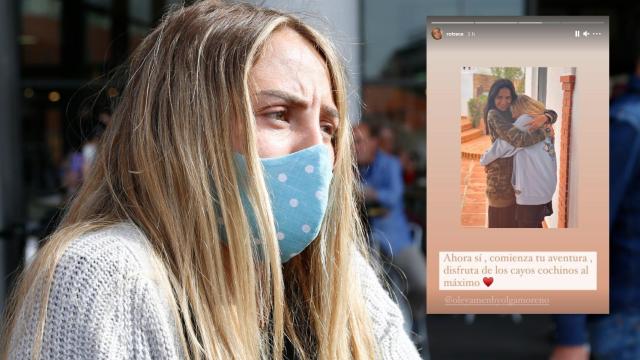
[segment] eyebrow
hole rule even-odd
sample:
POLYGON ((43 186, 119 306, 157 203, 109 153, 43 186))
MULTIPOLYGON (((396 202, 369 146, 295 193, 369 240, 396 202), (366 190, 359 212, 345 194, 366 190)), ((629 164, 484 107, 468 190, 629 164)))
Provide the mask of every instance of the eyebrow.
MULTIPOLYGON (((278 90, 272 89, 274 90, 263 90, 255 94, 261 96, 269 96, 278 98, 299 107, 304 107, 308 106, 308 102, 303 98, 291 93, 284 91, 278 90)), ((325 105, 321 105, 321 112, 327 116, 337 119, 339 119, 339 113, 337 109, 331 106, 325 105)))

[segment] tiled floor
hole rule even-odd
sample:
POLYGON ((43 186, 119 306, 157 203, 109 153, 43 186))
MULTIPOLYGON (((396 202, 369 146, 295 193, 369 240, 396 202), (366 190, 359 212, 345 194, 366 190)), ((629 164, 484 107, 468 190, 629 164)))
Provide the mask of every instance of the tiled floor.
POLYGON ((491 146, 490 136, 485 135, 484 136, 462 143, 461 150, 463 158, 476 159, 480 159, 481 155, 491 146))
POLYGON ((468 142, 462 144, 461 175, 461 181, 460 185, 461 193, 461 225, 467 227, 487 227, 487 205, 485 193, 486 185, 486 175, 483 167, 479 163, 479 156, 491 145, 488 136, 484 137, 468 142))

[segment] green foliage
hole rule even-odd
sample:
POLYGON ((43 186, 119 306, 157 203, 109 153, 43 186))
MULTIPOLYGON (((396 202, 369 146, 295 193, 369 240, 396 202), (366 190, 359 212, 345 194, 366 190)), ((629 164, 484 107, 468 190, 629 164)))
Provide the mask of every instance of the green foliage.
POLYGON ((524 73, 521 67, 491 67, 491 73, 498 78, 503 78, 511 80, 520 80, 524 77, 524 73))
POLYGON ((511 80, 516 86, 516 90, 519 94, 524 92, 524 72, 522 68, 518 67, 491 67, 491 74, 497 78, 503 78, 511 80))
POLYGON ((468 112, 471 124, 475 129, 480 125, 480 121, 483 115, 483 112, 486 105, 487 99, 487 95, 483 94, 479 96, 469 99, 467 104, 468 106, 468 112))

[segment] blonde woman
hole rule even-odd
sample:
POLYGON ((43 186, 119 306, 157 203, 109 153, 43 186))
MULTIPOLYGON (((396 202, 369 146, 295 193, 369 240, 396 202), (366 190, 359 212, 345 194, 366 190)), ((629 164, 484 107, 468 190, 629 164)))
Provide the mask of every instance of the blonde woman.
MULTIPOLYGON (((544 217, 549 216, 553 213, 551 201, 556 188, 557 180, 557 174, 556 155, 554 150, 552 121, 548 121, 544 126, 546 136, 544 141, 529 146, 516 148, 504 140, 498 138, 480 159, 481 165, 486 166, 500 158, 513 157, 513 169, 511 181, 516 199, 515 215, 517 227, 524 228, 541 228, 544 217)), ((544 114, 545 110, 544 104, 526 95, 519 95, 511 105, 511 113, 515 120, 514 126, 523 132, 528 132, 528 127, 534 116, 544 114)))
POLYGON ((170 13, 132 54, 128 82, 101 143, 95 165, 58 228, 23 275, 12 301, 3 342, 3 359, 133 358, 144 359, 270 359, 274 358, 327 359, 418 359, 418 354, 402 328, 402 317, 395 303, 389 299, 368 263, 354 201, 354 166, 343 70, 329 42, 309 26, 286 14, 242 4, 224 4, 206 1, 170 13))

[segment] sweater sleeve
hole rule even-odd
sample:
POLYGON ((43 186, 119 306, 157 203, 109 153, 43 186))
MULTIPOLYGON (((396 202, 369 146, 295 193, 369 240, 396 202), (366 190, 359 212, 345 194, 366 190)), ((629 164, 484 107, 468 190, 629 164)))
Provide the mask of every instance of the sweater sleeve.
POLYGON ((561 314, 552 316, 556 326, 555 334, 556 338, 556 344, 562 346, 572 346, 583 345, 588 342, 587 327, 587 316, 583 314, 561 314))
POLYGON ((379 358, 385 360, 403 360, 420 359, 417 349, 405 331, 403 325, 404 323, 403 316, 397 304, 391 299, 386 291, 382 286, 375 272, 358 251, 356 251, 355 262, 361 279, 363 296, 373 325, 375 339, 378 346, 379 354, 379 358))
POLYGON ((501 139, 497 139, 488 150, 484 153, 480 159, 480 164, 485 166, 499 158, 510 157, 516 154, 521 148, 516 148, 507 142, 501 139))
MULTIPOLYGON (((77 247, 66 250, 56 267, 48 299, 40 358, 47 359, 120 359, 126 358, 147 359, 177 359, 179 353, 169 314, 154 281, 136 271, 135 260, 124 246, 117 245, 100 248, 109 238, 92 242, 88 240, 85 248, 79 251, 77 247)), ((21 306, 10 344, 9 359, 23 359, 31 357, 39 310, 43 303, 40 288, 31 292, 33 296, 21 306)))
POLYGON ((540 128, 532 132, 526 131, 522 131, 515 126, 495 110, 490 110, 488 114, 488 119, 487 121, 490 126, 495 129, 498 137, 506 141, 514 147, 525 147, 533 145, 545 139, 545 134, 540 128))
POLYGON ((610 156, 609 166, 610 196, 610 229, 616 223, 625 195, 630 187, 634 186, 634 178, 640 171, 640 119, 632 119, 635 114, 621 114, 622 119, 612 119, 610 126, 609 156, 610 156))
POLYGON ((544 111, 544 114, 548 116, 549 117, 549 121, 551 124, 555 124, 557 120, 557 114, 554 110, 548 109, 544 111))

